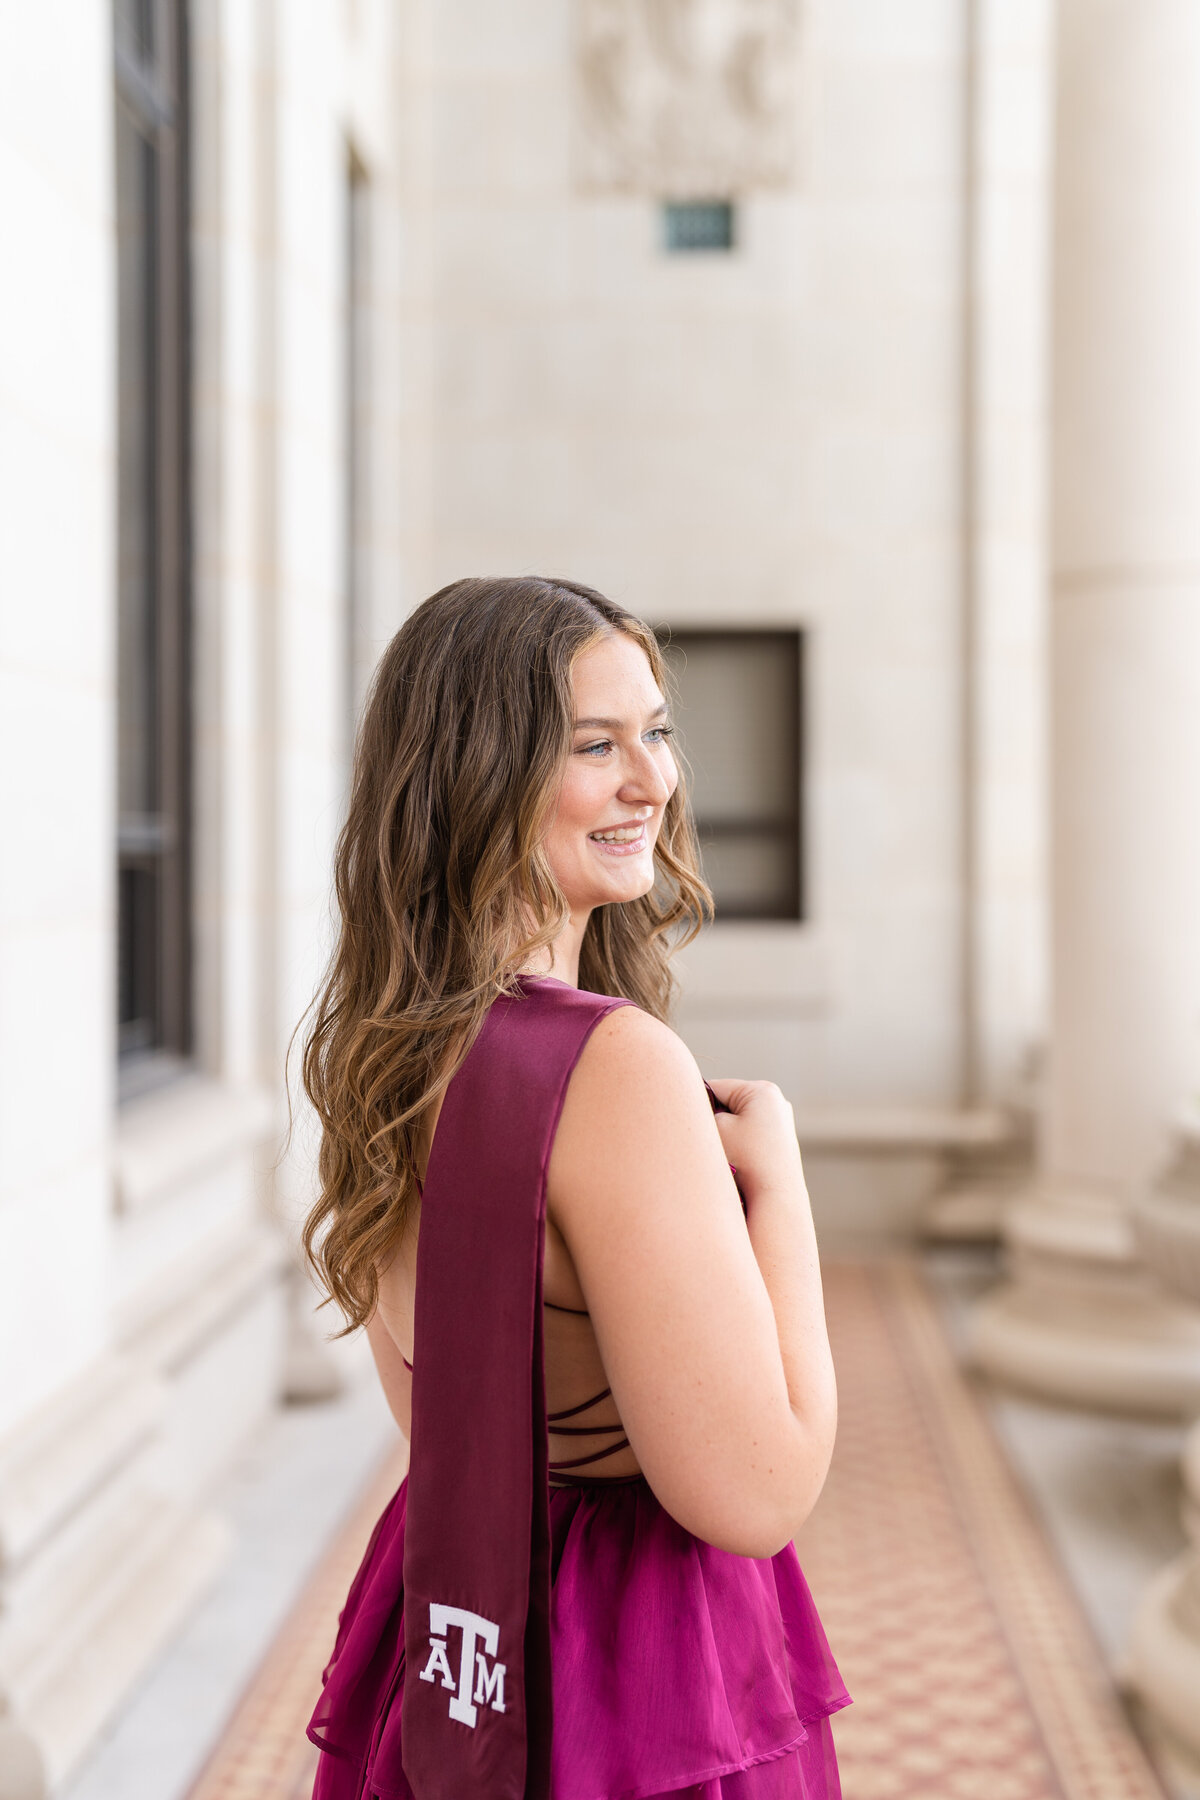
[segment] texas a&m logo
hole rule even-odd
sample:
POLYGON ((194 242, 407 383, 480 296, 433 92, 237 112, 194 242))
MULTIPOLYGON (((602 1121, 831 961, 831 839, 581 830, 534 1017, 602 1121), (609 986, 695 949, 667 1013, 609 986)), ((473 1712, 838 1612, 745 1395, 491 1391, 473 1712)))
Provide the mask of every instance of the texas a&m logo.
POLYGON ((488 1658, 496 1658, 499 1634, 497 1625, 471 1611, 430 1602, 430 1655, 419 1679, 432 1683, 440 1673, 442 1687, 452 1691, 448 1715, 474 1728, 477 1720, 477 1706, 487 1704, 500 1713, 504 1712, 504 1679, 507 1665, 494 1660, 489 1671, 488 1658), (451 1626, 462 1632, 457 1684, 447 1654, 447 1633, 451 1626))

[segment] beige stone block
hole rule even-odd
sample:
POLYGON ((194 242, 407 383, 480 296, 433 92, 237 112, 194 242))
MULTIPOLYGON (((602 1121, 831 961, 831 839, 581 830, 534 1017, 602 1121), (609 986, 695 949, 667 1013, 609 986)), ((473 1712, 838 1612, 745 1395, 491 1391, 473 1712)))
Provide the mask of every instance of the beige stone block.
POLYGON ((821 1151, 805 1156, 805 1169, 819 1245, 825 1255, 844 1253, 860 1255, 866 1250, 911 1242, 943 1175, 946 1158, 931 1148, 905 1152, 843 1153, 821 1151))
POLYGON ((48 1176, 75 1166, 84 1158, 94 1156, 107 1133, 113 1089, 115 979, 103 920, 88 919, 6 931, 0 938, 0 991, 5 995, 0 1030, 0 1186, 7 1197, 39 1189, 48 1176))
POLYGON ((901 207, 891 196, 872 193, 841 195, 822 206, 816 233, 817 272, 813 300, 819 317, 848 306, 862 312, 873 305, 877 313, 876 330, 886 331, 892 310, 928 306, 942 313, 949 302, 957 300, 962 280, 958 264, 958 199, 949 180, 940 188, 906 196, 901 207))
MULTIPOLYGON (((844 0, 821 15, 819 46, 823 56, 865 63, 881 62, 902 67, 908 63, 944 60, 957 54, 962 36, 959 11, 946 0, 859 0, 844 0)), ((1019 9, 1027 0, 1015 0, 1019 9)))
POLYGON ((109 1204, 107 1173, 99 1153, 66 1169, 43 1168, 37 1183, 6 1191, 0 1211, 8 1252, 0 1269, 0 1362, 6 1373, 0 1400, 0 1433, 20 1423, 68 1383, 102 1349, 107 1333, 107 1298, 100 1279, 107 1264, 109 1204), (46 1296, 53 1294, 58 1309, 50 1321, 46 1311, 46 1296))
MULTIPOLYGON (((47 170, 45 140, 17 146, 6 133, 0 140, 0 192, 9 242, 20 245, 25 267, 38 271, 38 279, 9 283, 4 299, 5 383, 10 405, 51 433, 64 448, 94 456, 103 445, 107 424, 109 368, 108 349, 114 328, 110 300, 111 246, 106 229, 106 194, 98 185, 75 183, 65 191, 47 170), (89 295, 85 321, 79 317, 79 296, 89 295)), ((104 169, 108 153, 107 132, 99 168, 104 169)), ((68 134, 77 156, 80 138, 68 134)))
POLYGON ((566 292, 571 304, 601 309, 639 299, 658 272, 661 257, 659 209, 643 198, 623 196, 583 197, 575 198, 566 215, 565 226, 569 259, 569 278, 566 292))
POLYGON ((159 1294, 189 1284, 195 1272, 230 1236, 246 1230, 261 1211, 254 1164, 248 1151, 243 1150, 181 1176, 140 1209, 120 1216, 114 1228, 108 1287, 115 1329, 127 1336, 158 1303, 159 1294))
MULTIPOLYGON (((113 900, 115 819, 110 797, 113 766, 109 735, 111 714, 108 699, 93 681, 86 685, 12 665, 0 669, 0 745, 10 769, 21 768, 21 778, 5 783, 5 833, 8 851, 0 863, 0 919, 9 930, 25 934, 29 952, 40 937, 49 947, 56 931, 104 928, 113 900)), ((33 988, 41 976, 27 965, 11 970, 17 986, 5 1003, 13 1019, 19 1005, 38 1005, 33 988)), ((52 991, 61 987, 52 966, 43 973, 52 991)))
POLYGON ((37 162, 47 177, 83 214, 102 217, 106 162, 79 151, 107 144, 111 128, 111 41, 108 15, 98 8, 81 16, 70 0, 48 0, 34 12, 9 20, 0 81, 0 119, 4 120, 3 137, 37 162), (65 133, 50 120, 38 97, 56 84, 72 101, 71 130, 65 133), (65 87, 60 53, 64 41, 72 42, 72 63, 65 87))
POLYGON ((597 357, 589 324, 563 312, 473 316, 458 310, 440 323, 436 338, 436 401, 439 421, 456 433, 479 427, 492 434, 519 419, 525 427, 571 427, 575 417, 577 383, 586 378, 578 365, 594 366, 597 357))
POLYGON ((451 0, 432 9, 432 57, 435 70, 496 76, 524 72, 532 67, 564 67, 569 45, 569 8, 542 0, 514 0, 501 16, 486 0, 451 0))
POLYGON ((741 553, 752 555, 754 544, 772 540, 791 502, 797 471, 793 445, 789 438, 758 433, 744 426, 718 435, 691 432, 683 421, 673 430, 662 429, 652 437, 636 432, 584 439, 578 446, 580 488, 592 518, 650 543, 657 539, 680 546, 703 544, 705 554, 719 554, 728 546, 734 553, 727 566, 741 553))
POLYGON ((444 203, 461 199, 498 202, 565 199, 568 181, 570 132, 569 97, 560 75, 548 79, 541 73, 473 76, 443 83, 433 117, 432 178, 444 203))
POLYGON ((563 431, 511 431, 505 434, 494 430, 465 436, 442 434, 437 445, 437 529, 451 544, 463 528, 494 538, 537 537, 560 530, 572 516, 574 445, 563 431))
POLYGON ((957 1095, 962 1051, 960 997, 956 971, 945 949, 957 939, 961 921, 954 905, 937 906, 920 897, 915 905, 903 901, 862 912, 854 922, 855 948, 848 965, 845 1008, 829 1029, 825 1055, 830 1091, 843 1104, 899 1104, 947 1106, 957 1095))
POLYGON ((715 306, 685 309, 661 299, 654 308, 612 308, 573 319, 564 330, 569 387, 568 418, 592 430, 625 423, 646 434, 691 425, 714 437, 739 428, 798 437, 817 352, 801 321, 770 302, 734 312, 715 306))
POLYGON ((474 305, 495 310, 560 305, 571 295, 570 221, 564 208, 528 202, 503 208, 467 203, 439 208, 432 221, 433 271, 437 292, 449 296, 471 297, 474 305))
POLYGON ((167 1491, 183 1500, 209 1491, 269 1415, 281 1395, 285 1334, 282 1245, 275 1237, 243 1237, 226 1262, 212 1264, 206 1281, 192 1283, 189 1293, 173 1297, 170 1316, 165 1306, 157 1319, 127 1341, 129 1353, 140 1361, 147 1356, 167 1373, 170 1399, 157 1446, 159 1472, 167 1491))
MULTIPOLYGON (((679 1008, 678 1028, 706 1077, 732 1077, 775 1082, 794 1105, 799 1105, 811 1094, 814 1083, 807 1071, 813 1055, 810 1047, 817 1039, 818 1026, 801 1011, 791 1015, 781 1006, 771 1009, 749 1002, 740 1013, 731 1012, 722 1017, 715 1016, 715 1008, 693 1010, 690 1003, 679 1008)), ((713 937, 736 927, 711 926, 713 937)))
POLYGON ((862 535, 864 518, 869 516, 876 541, 893 547, 936 544, 951 552, 957 533, 958 478, 955 440, 948 421, 930 421, 923 430, 915 422, 900 429, 883 422, 831 421, 822 436, 814 462, 815 499, 823 535, 834 541, 853 542, 862 535))
POLYGON ((819 81, 821 120, 813 171, 818 191, 825 200, 875 192, 895 196, 925 189, 952 189, 957 180, 960 150, 961 114, 954 62, 855 61, 828 56, 823 62, 819 81))
POLYGON ((819 1017, 836 1004, 836 965, 828 937, 812 925, 787 922, 733 922, 702 931, 697 939, 675 958, 673 966, 680 985, 680 1009, 690 1020, 710 1016, 734 1017, 740 1012, 793 1018, 819 1017))
POLYGON ((948 295, 940 305, 898 304, 889 309, 886 327, 881 326, 877 296, 861 291, 843 307, 823 309, 813 321, 809 346, 812 416, 871 418, 878 424, 925 426, 930 419, 951 420, 961 386, 958 309, 948 295))
POLYGON ((273 1125, 273 1095, 255 1086, 241 1091, 192 1073, 123 1105, 118 1116, 114 1157, 114 1202, 119 1215, 136 1214, 178 1197, 196 1179, 259 1150, 273 1125))
MULTIPOLYGON (((110 471, 96 444, 77 436, 67 439, 47 412, 56 404, 53 394, 17 401, 11 391, 0 413, 0 481, 5 497, 5 610, 2 655, 25 677, 37 670, 49 675, 66 695, 105 682, 111 656, 110 595, 115 554, 110 471)), ((0 714, 0 731, 12 728, 12 706, 21 704, 20 688, 7 696, 0 714)), ((87 386, 81 383, 80 423, 89 424, 87 386)), ((43 714, 40 736, 48 738, 51 715, 43 714)), ((55 736, 77 741, 75 732, 57 732, 55 736)))

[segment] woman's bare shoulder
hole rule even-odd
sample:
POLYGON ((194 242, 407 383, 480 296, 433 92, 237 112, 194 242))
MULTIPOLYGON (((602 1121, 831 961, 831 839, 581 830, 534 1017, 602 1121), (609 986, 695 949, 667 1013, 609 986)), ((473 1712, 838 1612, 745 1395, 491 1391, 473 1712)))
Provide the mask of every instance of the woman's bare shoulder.
POLYGON ((590 1034, 569 1085, 551 1159, 549 1199, 552 1211, 572 1211, 585 1204, 599 1174, 646 1163, 652 1151, 655 1160, 699 1149, 708 1167, 720 1174, 725 1168, 701 1074, 691 1051, 669 1026, 633 1005, 618 1007, 601 1019, 590 1034))
POLYGON ((690 1100, 705 1107, 701 1074, 691 1051, 672 1028, 635 1005, 618 1006, 599 1021, 590 1034, 570 1086, 578 1104, 585 1093, 590 1100, 625 1098, 632 1091, 660 1098, 690 1100))

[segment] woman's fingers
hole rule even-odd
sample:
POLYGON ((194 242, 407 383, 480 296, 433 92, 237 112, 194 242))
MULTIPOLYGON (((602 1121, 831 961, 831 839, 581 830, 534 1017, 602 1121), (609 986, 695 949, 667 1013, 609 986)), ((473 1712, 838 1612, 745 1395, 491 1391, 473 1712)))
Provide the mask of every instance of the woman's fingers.
POLYGON ((735 1112, 740 1111, 748 1101, 752 1090, 755 1084, 738 1078, 709 1078, 709 1085, 722 1103, 728 1106, 735 1112))

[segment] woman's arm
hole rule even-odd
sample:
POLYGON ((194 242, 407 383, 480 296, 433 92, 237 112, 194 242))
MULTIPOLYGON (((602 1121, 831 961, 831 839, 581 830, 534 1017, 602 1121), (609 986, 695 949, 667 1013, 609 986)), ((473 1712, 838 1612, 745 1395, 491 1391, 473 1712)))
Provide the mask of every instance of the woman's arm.
POLYGON ((621 1008, 596 1026, 571 1081, 550 1164, 549 1206, 573 1258, 626 1433, 651 1486, 666 1510, 695 1535, 720 1547, 750 1556, 770 1556, 789 1542, 815 1502, 827 1473, 836 1422, 836 1399, 811 1217, 789 1109, 778 1092, 767 1084, 717 1083, 733 1113, 715 1122, 694 1060, 675 1033, 635 1008, 621 1008), (726 1158, 736 1163, 748 1206, 745 1220, 726 1158))

